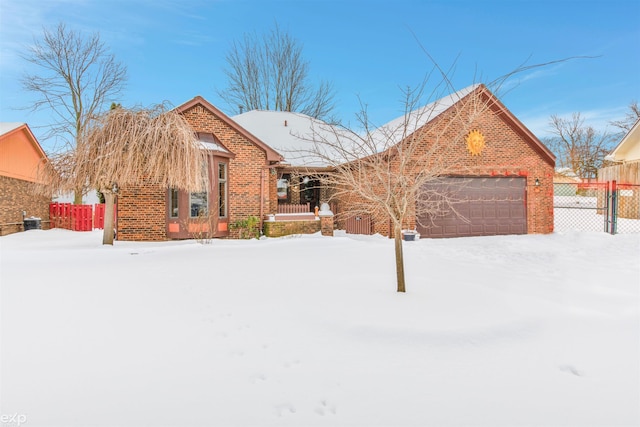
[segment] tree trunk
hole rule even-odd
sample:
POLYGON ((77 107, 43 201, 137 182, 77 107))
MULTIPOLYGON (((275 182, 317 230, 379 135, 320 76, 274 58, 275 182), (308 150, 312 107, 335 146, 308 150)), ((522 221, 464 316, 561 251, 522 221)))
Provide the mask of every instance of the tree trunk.
POLYGON ((83 199, 82 189, 76 189, 74 193, 74 205, 82 205, 83 199))
POLYGON ((404 263, 403 255, 402 238, 402 231, 400 225, 394 225, 394 232, 395 254, 396 263, 397 283, 397 292, 405 292, 405 286, 404 263))
POLYGON ((105 199, 105 216, 104 220, 103 241, 103 245, 113 245, 114 235, 114 208, 115 194, 110 191, 105 191, 103 192, 105 199))

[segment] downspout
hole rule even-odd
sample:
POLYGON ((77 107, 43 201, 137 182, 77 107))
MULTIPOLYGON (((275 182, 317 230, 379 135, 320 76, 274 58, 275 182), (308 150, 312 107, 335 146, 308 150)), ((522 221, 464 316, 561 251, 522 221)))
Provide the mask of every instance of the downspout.
POLYGON ((261 171, 260 190, 260 230, 263 230, 264 207, 264 181, 265 169, 264 167, 261 171))
MULTIPOLYGON (((267 165, 263 167, 261 171, 260 190, 260 229, 263 230, 264 214, 264 189, 265 173, 267 170, 271 170, 279 166, 279 164, 275 164, 271 165, 267 165)), ((267 198, 269 198, 269 194, 267 194, 267 198)))

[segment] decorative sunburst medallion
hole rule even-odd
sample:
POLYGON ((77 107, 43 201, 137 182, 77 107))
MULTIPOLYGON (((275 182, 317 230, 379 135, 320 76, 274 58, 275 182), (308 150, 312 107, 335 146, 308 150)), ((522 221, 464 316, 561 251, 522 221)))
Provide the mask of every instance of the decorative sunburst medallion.
POLYGON ((483 135, 477 130, 472 130, 466 138, 467 143, 467 147, 471 155, 479 155, 482 151, 485 145, 485 140, 483 135))

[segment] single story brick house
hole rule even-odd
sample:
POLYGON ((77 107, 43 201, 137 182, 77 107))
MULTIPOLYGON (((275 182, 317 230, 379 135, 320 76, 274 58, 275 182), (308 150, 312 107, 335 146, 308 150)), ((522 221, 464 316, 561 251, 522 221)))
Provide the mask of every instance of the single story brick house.
POLYGON ((2 122, 0 126, 0 236, 23 230, 24 217, 33 217, 40 218, 41 225, 46 227, 49 219, 49 204, 52 198, 34 194, 33 185, 38 182, 38 168, 48 159, 39 143, 26 123, 2 122))
MULTIPOLYGON (((239 237, 229 225, 253 215, 264 221, 269 214, 279 216, 276 221, 308 221, 304 225, 279 232, 315 232, 321 226, 312 224, 314 207, 330 199, 330 191, 313 179, 321 173, 331 173, 329 167, 304 156, 304 148, 312 134, 327 125, 302 114, 270 111, 251 111, 230 118, 201 97, 197 97, 177 108, 191 125, 209 154, 210 188, 206 194, 190 194, 149 184, 121 190, 118 200, 118 240, 157 240, 190 238, 197 229, 195 222, 199 211, 205 205, 215 217, 215 237, 239 237)), ((411 218, 406 227, 416 229, 424 237, 446 237, 506 234, 549 233, 553 231, 553 183, 555 156, 483 85, 473 85, 425 106, 432 111, 412 131, 428 146, 437 138, 446 140, 440 154, 451 166, 439 181, 452 188, 458 188, 467 203, 456 208, 462 215, 447 215, 434 218, 411 218), (470 134, 462 136, 448 130, 455 117, 473 112, 463 110, 477 104, 469 100, 477 100, 487 107, 473 117, 470 134), (481 147, 471 148, 469 140, 481 141, 481 147)), ((348 215, 348 200, 335 200, 331 210, 345 213, 338 221, 338 227, 352 232, 390 234, 389 218, 372 216, 356 224, 348 215)), ((401 117, 381 127, 381 133, 401 121, 401 117)))
MULTIPOLYGON (((456 207, 461 216, 452 214, 431 218, 412 218, 405 228, 416 229, 424 237, 448 237, 508 234, 549 233, 553 231, 553 183, 555 155, 530 131, 483 85, 473 85, 436 101, 420 109, 428 112, 405 137, 408 141, 416 133, 427 146, 437 139, 446 138, 439 155, 451 165, 438 184, 457 189, 467 202, 456 207), (445 131, 455 118, 465 114, 461 109, 470 109, 479 104, 486 106, 470 125, 474 137, 482 140, 482 148, 476 152, 469 150, 469 134, 462 138, 455 130, 445 131)), ((327 125, 309 117, 296 113, 265 111, 250 111, 232 118, 245 128, 284 155, 285 160, 276 167, 279 186, 279 203, 310 203, 310 209, 329 198, 330 193, 317 182, 304 182, 305 175, 317 176, 329 167, 303 156, 311 135, 327 125)), ((363 215, 348 217, 349 201, 337 199, 331 209, 338 212, 337 226, 350 232, 390 234, 389 218, 363 215)), ((402 116, 380 127, 376 132, 387 135, 406 118, 402 116)), ((395 143, 402 143, 400 136, 395 143)))

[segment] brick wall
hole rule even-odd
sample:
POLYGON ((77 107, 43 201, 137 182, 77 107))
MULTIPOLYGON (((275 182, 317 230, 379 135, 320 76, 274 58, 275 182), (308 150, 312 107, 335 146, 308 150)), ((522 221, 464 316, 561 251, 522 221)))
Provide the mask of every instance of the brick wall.
MULTIPOLYGON (((234 157, 228 160, 228 224, 253 216, 260 217, 261 213, 265 214, 275 210, 277 205, 276 190, 276 175, 266 168, 267 162, 266 153, 232 127, 225 121, 200 104, 196 104, 182 113, 195 132, 213 133, 234 157), (261 199, 263 204, 263 212, 261 212, 261 199)), ((141 187, 123 189, 119 198, 118 223, 118 240, 167 240, 166 227, 166 189, 149 184, 141 187)), ((238 238, 239 231, 230 227, 229 237, 238 238)), ((213 193, 217 195, 217 189, 212 189, 213 193)))
POLYGON ((311 220, 309 221, 290 221, 264 222, 263 230, 266 237, 278 237, 295 234, 312 234, 321 230, 321 220, 311 220))
MULTIPOLYGON (((435 148, 429 156, 432 162, 444 165, 438 168, 442 175, 475 176, 526 176, 527 194, 527 233, 549 233, 553 231, 553 167, 527 142, 520 128, 505 118, 504 111, 497 104, 478 113, 476 109, 477 103, 462 101, 459 106, 444 113, 416 133, 421 148, 416 152, 416 158, 425 155, 427 149, 435 148), (485 147, 479 155, 471 155, 467 148, 466 137, 471 130, 479 130, 485 138, 485 147), (540 181, 540 186, 535 188, 535 179, 540 181)), ((383 214, 372 212, 374 220, 374 232, 389 236, 390 230, 389 218, 383 214)), ((415 218, 409 214, 409 219, 402 227, 413 229, 415 225, 415 218)), ((342 213, 348 208, 349 202, 341 199, 339 208, 342 213)))
MULTIPOLYGON (((260 203, 262 195, 265 211, 271 207, 271 194, 269 186, 275 187, 275 179, 265 167, 267 164, 265 152, 236 131, 224 121, 199 104, 182 113, 186 119, 195 131, 213 133, 229 151, 236 155, 229 161, 228 182, 228 207, 229 223, 244 219, 250 216, 260 217, 260 203), (261 182, 263 178, 263 172, 265 177, 261 196, 261 182)), ((229 237, 238 239, 238 230, 230 230, 229 237)))
POLYGON ((161 241, 167 239, 166 230, 166 189, 153 183, 146 183, 142 185, 121 188, 118 198, 117 225, 117 240, 132 241, 161 241))
POLYGON ((42 229, 48 228, 49 220, 49 203, 52 201, 50 197, 34 195, 33 188, 33 183, 18 179, 0 176, 0 235, 10 234, 22 230, 23 217, 22 214, 24 210, 27 217, 37 217, 42 219, 42 229), (20 225, 7 225, 11 223, 20 223, 20 225))

